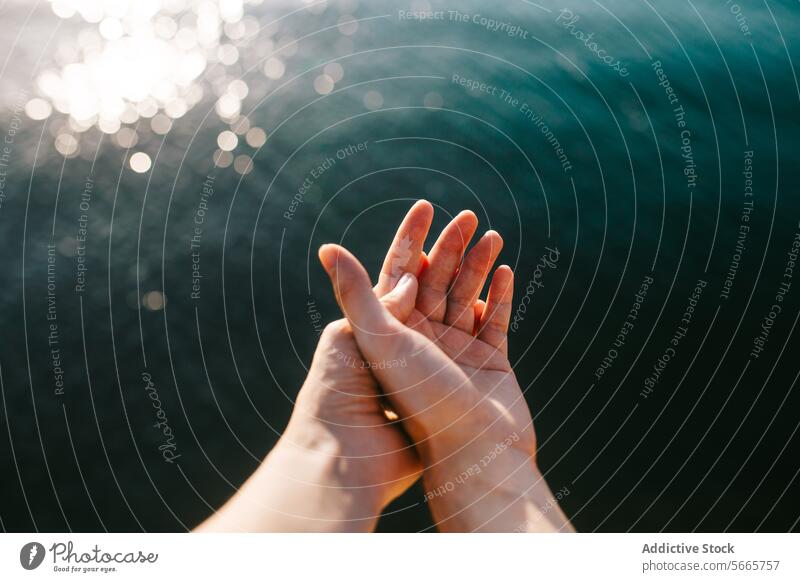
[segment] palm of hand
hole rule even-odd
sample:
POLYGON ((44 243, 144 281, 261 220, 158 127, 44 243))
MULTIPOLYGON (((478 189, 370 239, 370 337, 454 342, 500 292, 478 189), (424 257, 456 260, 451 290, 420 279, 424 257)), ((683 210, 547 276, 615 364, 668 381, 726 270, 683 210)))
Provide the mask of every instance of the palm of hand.
POLYGON ((500 267, 494 272, 485 304, 478 297, 504 243, 495 231, 487 231, 465 256, 466 246, 478 227, 477 217, 468 210, 458 214, 442 232, 428 255, 421 251, 431 223, 433 211, 428 203, 416 203, 401 225, 376 289, 387 292, 395 255, 399 257, 398 240, 408 240, 406 254, 420 257, 419 265, 406 265, 407 276, 399 281, 392 291, 397 301, 393 309, 375 299, 369 288, 369 276, 355 257, 341 247, 327 245, 320 248, 320 258, 332 279, 339 304, 354 327, 359 349, 366 358, 378 361, 388 358, 404 359, 409 363, 406 369, 377 369, 375 374, 393 406, 402 417, 407 431, 417 445, 445 434, 457 441, 480 439, 484 447, 489 439, 503 440, 513 433, 520 434, 519 445, 532 452, 535 448, 531 417, 507 358, 507 333, 513 298, 513 271, 507 266, 500 267))
MULTIPOLYGON (((339 245, 322 245, 318 255, 332 282, 338 303, 353 329, 347 340, 347 354, 360 355, 377 366, 370 369, 394 408, 403 416, 403 424, 425 466, 425 485, 437 491, 457 475, 462 478, 466 465, 472 471, 478 459, 484 469, 493 461, 491 471, 478 468, 467 475, 483 474, 480 480, 457 495, 444 497, 431 506, 435 518, 454 531, 481 529, 507 531, 553 499, 535 466, 535 439, 531 416, 507 358, 508 331, 513 299, 513 272, 507 265, 495 269, 485 303, 478 298, 502 246, 502 237, 490 229, 463 259, 466 247, 477 227, 477 216, 466 210, 450 221, 428 255, 422 249, 432 221, 433 207, 422 200, 413 206, 400 228, 382 270, 377 286, 373 290, 368 273, 355 257, 339 245), (389 358, 407 361, 407 367, 380 366, 389 358), (498 461, 493 460, 506 449, 512 449, 498 461)), ((373 404, 354 415, 374 418, 379 409, 373 404)), ((377 390, 372 382, 359 383, 350 390, 377 390)))
POLYGON ((536 448, 530 413, 507 357, 494 346, 456 327, 430 319, 415 308, 404 323, 409 333, 396 357, 405 357, 410 364, 430 371, 430 377, 423 378, 419 386, 392 392, 392 401, 400 407, 409 430, 415 438, 434 438, 439 432, 445 433, 455 425, 465 424, 473 438, 488 437, 499 443, 511 435, 520 436, 519 446, 532 453, 536 448))

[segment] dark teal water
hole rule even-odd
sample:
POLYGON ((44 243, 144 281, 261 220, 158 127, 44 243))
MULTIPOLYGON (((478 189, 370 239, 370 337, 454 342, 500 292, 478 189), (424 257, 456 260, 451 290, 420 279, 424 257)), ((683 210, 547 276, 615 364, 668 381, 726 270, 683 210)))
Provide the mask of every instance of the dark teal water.
MULTIPOLYGON (((553 489, 568 488, 562 505, 580 530, 783 531, 799 529, 797 325, 800 283, 787 275, 798 226, 800 99, 795 63, 800 62, 798 6, 793 2, 696 2, 443 3, 430 2, 442 19, 418 21, 400 17, 407 3, 362 2, 360 6, 332 3, 322 14, 295 13, 279 21, 280 32, 301 40, 282 80, 270 81, 259 71, 266 54, 253 47, 232 70, 251 86, 242 111, 270 136, 263 148, 236 149, 254 157, 253 171, 245 175, 212 163, 218 133, 225 128, 208 97, 177 122, 165 139, 142 128, 137 148, 155 159, 150 173, 131 173, 124 150, 105 137, 96 155, 65 159, 54 151, 46 122, 13 118, 13 90, 35 91, 30 75, 49 58, 36 39, 71 32, 46 10, 24 25, 27 8, 5 7, 8 99, 0 131, 16 130, 0 207, 2 423, 2 526, 7 530, 182 530, 193 526, 229 497, 271 447, 285 425, 317 338, 309 301, 327 323, 339 314, 314 252, 322 242, 344 241, 374 272, 401 216, 421 196, 437 205, 436 230, 455 212, 469 207, 506 238, 502 259, 517 269, 519 305, 527 305, 512 336, 512 360, 535 417, 542 466, 553 489), (174 434, 176 462, 165 463, 143 374, 149 374, 174 434), (73 252, 87 176, 93 182, 87 228, 85 290, 75 292, 78 259, 73 252), (345 70, 333 93, 321 97, 312 85, 324 65, 334 59, 345 70), (56 394, 48 315, 55 311, 64 394, 56 394), (197 263, 192 261, 191 238, 200 201, 207 202, 197 263), (336 24, 343 13, 361 20, 348 45, 336 24), (293 198, 313 170, 329 157, 333 161, 291 207, 293 198), (140 299, 154 290, 166 295, 166 309, 145 309, 140 299), (556 266, 536 269, 547 248, 559 250, 556 266), (380 93, 382 106, 370 110, 363 101, 370 90, 380 93), (193 297, 193 269, 203 275, 193 297), (336 153, 361 142, 363 151, 336 153)), ((381 530, 419 530, 431 525, 420 489, 399 500, 381 530)), ((264 24, 289 9, 263 7, 249 9, 264 24)), ((97 135, 89 132, 80 147, 93 153, 97 135)))

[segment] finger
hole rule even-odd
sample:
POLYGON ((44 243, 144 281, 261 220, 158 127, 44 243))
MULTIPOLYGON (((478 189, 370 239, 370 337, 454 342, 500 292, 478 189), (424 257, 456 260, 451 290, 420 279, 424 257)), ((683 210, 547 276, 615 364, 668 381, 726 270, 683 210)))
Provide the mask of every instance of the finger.
POLYGON ((507 356, 508 348, 507 336, 512 309, 514 278, 513 270, 506 265, 501 265, 495 272, 491 282, 486 304, 478 328, 478 339, 491 345, 507 356))
POLYGON ((477 334, 479 322, 480 322, 484 312, 487 303, 480 299, 475 302, 474 307, 474 319, 475 323, 474 328, 473 335, 477 334))
POLYGON ((337 301, 352 327, 357 337, 367 335, 378 337, 391 333, 399 324, 391 315, 376 296, 371 286, 368 274, 362 265, 349 251, 337 245, 327 244, 319 248, 319 257, 332 282, 337 301))
MULTIPOLYGON (((415 386, 415 393, 430 394, 431 402, 423 401, 423 409, 428 408, 441 399, 437 392, 422 389, 438 381, 454 390, 469 380, 460 368, 453 366, 449 357, 438 347, 420 334, 411 332, 388 312, 376 296, 370 285, 366 270, 353 255, 340 246, 331 244, 320 247, 319 257, 331 280, 339 303, 352 328, 359 350, 366 361, 376 363, 390 359, 398 359, 424 353, 426 357, 420 357, 409 367, 389 366, 376 366, 372 371, 400 417, 408 417, 414 414, 416 408, 405 406, 403 398, 394 398, 395 394, 404 392, 407 387, 415 386)), ((412 290, 406 291, 401 289, 398 293, 417 292, 416 278, 410 275, 402 278, 397 287, 409 285, 412 290)))
POLYGON ((474 213, 470 211, 463 211, 454 218, 442 232, 428 256, 428 263, 426 268, 420 276, 419 283, 420 287, 417 299, 417 309, 431 320, 440 322, 444 320, 447 308, 447 294, 458 266, 461 262, 466 247, 477 228, 478 220, 474 213))
POLYGON ((391 314, 401 322, 405 323, 408 319, 415 307, 417 286, 416 283, 416 277, 411 273, 405 273, 395 287, 388 293, 379 299, 381 302, 391 314))
POLYGON ((397 231, 384 261, 378 281, 374 289, 379 298, 391 291, 404 273, 408 272, 417 275, 420 264, 420 257, 433 217, 434 211, 432 205, 424 200, 419 200, 410 209, 397 231))
POLYGON ((419 266, 416 275, 418 279, 425 270, 427 270, 429 263, 428 255, 423 251, 420 254, 419 266))
POLYGON ((503 240, 497 232, 491 230, 486 232, 467 255, 458 273, 447 297, 447 305, 444 323, 462 330, 468 333, 472 333, 474 326, 474 305, 478 298, 488 275, 503 245, 503 240))

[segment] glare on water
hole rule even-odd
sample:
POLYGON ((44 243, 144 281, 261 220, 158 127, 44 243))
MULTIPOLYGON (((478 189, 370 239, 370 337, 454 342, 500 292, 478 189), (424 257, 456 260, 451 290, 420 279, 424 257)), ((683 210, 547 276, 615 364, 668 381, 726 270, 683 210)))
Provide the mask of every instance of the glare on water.
MULTIPOLYGON (((248 5, 262 4, 258 0, 50 0, 52 11, 58 18, 83 21, 83 28, 76 36, 60 39, 53 62, 36 76, 37 94, 28 100, 24 110, 31 119, 44 120, 53 115, 62 115, 66 120, 55 135, 54 147, 60 154, 70 157, 80 154, 81 134, 91 130, 113 135, 116 145, 130 149, 139 141, 137 132, 168 133, 175 122, 208 96, 212 96, 213 110, 219 120, 231 128, 220 131, 215 159, 219 166, 234 163, 232 154, 239 144, 257 148, 266 143, 267 131, 254 126, 242 115, 243 103, 251 91, 242 75, 241 54, 256 47, 265 57, 255 70, 271 82, 284 77, 288 60, 297 52, 297 43, 291 35, 280 33, 279 26, 263 24, 247 13, 248 5)), ((343 76, 342 66, 333 62, 314 81, 314 88, 320 94, 329 93, 343 76)), ((147 172, 152 167, 139 156, 129 158, 132 170, 147 172)), ((315 13, 324 12, 327 2, 297 2, 315 13)), ((249 156, 233 165, 241 173, 249 172, 249 156)), ((340 25, 342 36, 353 35, 355 27, 348 21, 340 25)))

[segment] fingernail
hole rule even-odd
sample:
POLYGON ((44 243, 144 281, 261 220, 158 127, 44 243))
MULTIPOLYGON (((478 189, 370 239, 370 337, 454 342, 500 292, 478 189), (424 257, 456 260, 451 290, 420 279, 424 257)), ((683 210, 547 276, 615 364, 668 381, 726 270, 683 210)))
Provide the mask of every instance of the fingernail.
POLYGON ((324 259, 323 249, 330 245, 327 243, 323 244, 319 247, 317 255, 323 267, 326 271, 330 271, 330 266, 325 258, 324 259))
POLYGON ((415 277, 411 272, 407 272, 402 275, 402 276, 398 282, 398 286, 404 286, 410 284, 415 278, 415 277))

